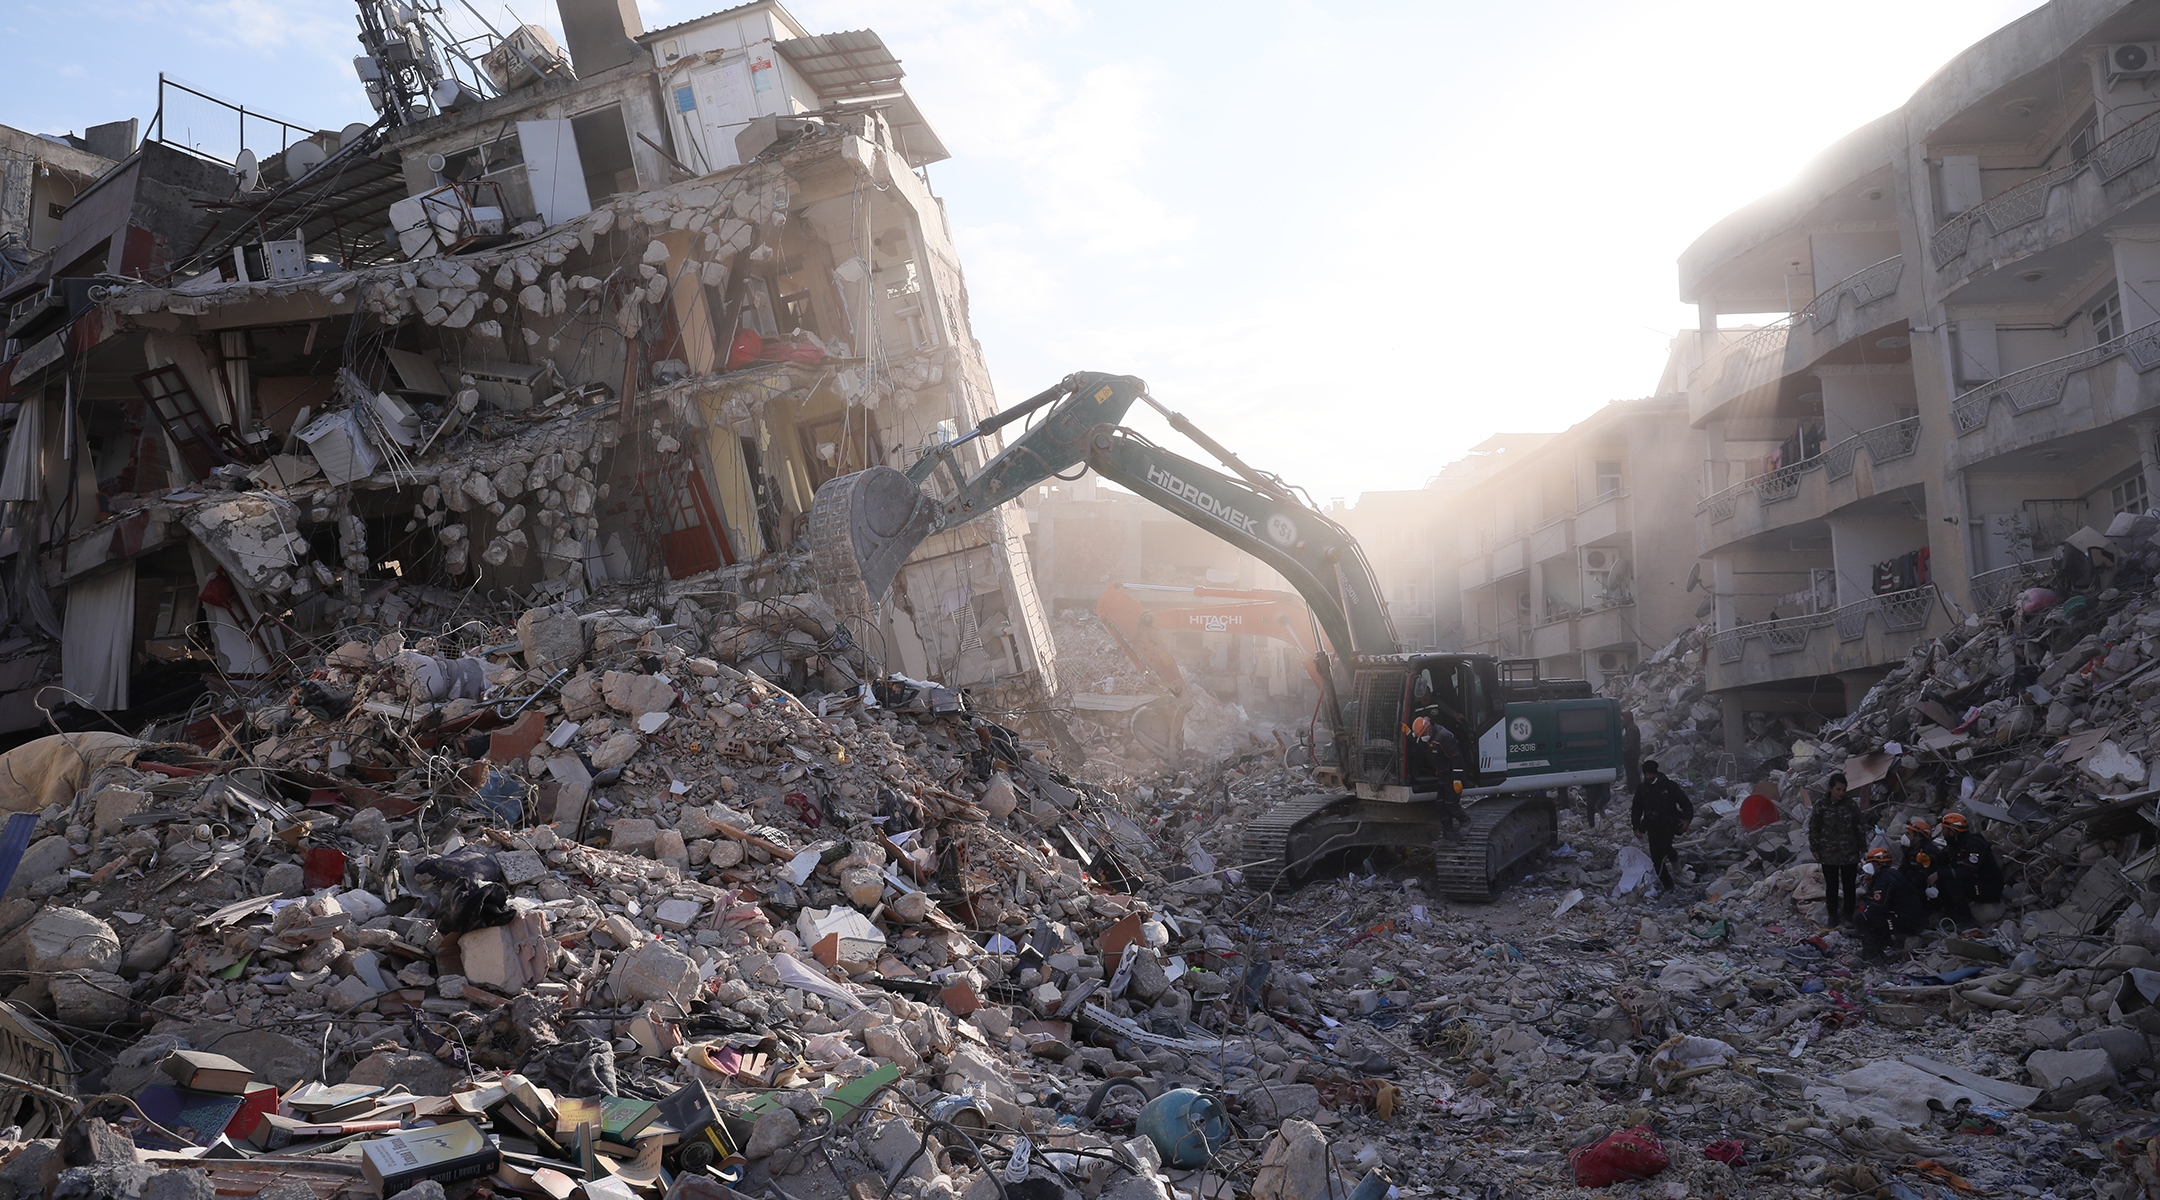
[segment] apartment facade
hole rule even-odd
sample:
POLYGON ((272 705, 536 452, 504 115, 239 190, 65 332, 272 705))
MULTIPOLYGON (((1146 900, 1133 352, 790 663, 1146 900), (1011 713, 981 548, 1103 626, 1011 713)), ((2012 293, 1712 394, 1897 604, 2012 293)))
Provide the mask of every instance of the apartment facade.
POLYGON ((1713 225, 1680 258, 1680 294, 1700 311, 1697 335, 1676 349, 1672 376, 1687 396, 1689 422, 1704 435, 1696 531, 1717 602, 1709 679, 1736 737, 1748 712, 1838 715, 1920 639, 2029 585, 2063 538, 2152 506, 2160 374, 2160 232, 2153 203, 2160 185, 2160 3, 2056 0, 1963 52, 1898 110, 1842 138, 1788 186, 1713 225), (1734 327, 1722 314, 1769 314, 1734 327))
POLYGON ((1670 518, 1693 502, 1690 468, 1699 455, 1683 397, 1668 395, 1610 403, 1562 433, 1497 439, 1477 448, 1492 459, 1493 467, 1458 495, 1454 545, 1464 650, 1514 659, 1535 659, 1546 676, 1586 677, 1596 684, 1628 671, 1692 622, 1701 597, 1687 589, 1697 555, 1688 531, 1670 518))

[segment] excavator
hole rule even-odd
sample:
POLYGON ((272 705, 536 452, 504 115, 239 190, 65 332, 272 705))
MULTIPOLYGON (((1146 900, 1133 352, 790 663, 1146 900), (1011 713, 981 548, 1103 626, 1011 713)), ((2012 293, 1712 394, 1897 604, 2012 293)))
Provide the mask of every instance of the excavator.
POLYGON ((1233 633, 1275 638, 1298 648, 1302 664, 1320 691, 1328 686, 1312 662, 1319 650, 1308 607, 1295 595, 1289 592, 1211 587, 1110 583, 1095 603, 1095 612, 1133 665, 1162 685, 1169 695, 1133 713, 1132 733, 1143 748, 1171 761, 1183 754, 1184 723, 1191 704, 1183 668, 1159 635, 1164 631, 1233 633), (1190 598, 1194 603, 1146 606, 1137 595, 1144 592, 1154 596, 1190 598))
POLYGON ((1356 540, 1276 475, 1256 469, 1150 395, 1143 379, 1080 371, 928 451, 904 471, 881 465, 828 481, 816 492, 810 515, 811 568, 818 590, 850 624, 873 625, 877 606, 914 549, 934 534, 975 520, 1047 480, 1087 468, 1251 554, 1278 572, 1305 601, 1328 643, 1312 662, 1322 686, 1317 715, 1330 733, 1332 763, 1314 772, 1326 790, 1281 802, 1246 826, 1241 866, 1246 884, 1261 892, 1294 882, 1344 850, 1430 848, 1440 894, 1481 901, 1557 837, 1556 789, 1613 783, 1621 771, 1619 706, 1580 680, 1544 679, 1487 655, 1404 652, 1373 572, 1356 540), (1445 725, 1463 750, 1459 821, 1443 821, 1445 772, 1411 734, 1418 716, 1445 725), (1228 470, 1228 475, 1159 446, 1121 422, 1135 403, 1146 404, 1228 470), (962 454, 972 444, 1030 416, 1038 418, 971 471, 991 443, 962 454))

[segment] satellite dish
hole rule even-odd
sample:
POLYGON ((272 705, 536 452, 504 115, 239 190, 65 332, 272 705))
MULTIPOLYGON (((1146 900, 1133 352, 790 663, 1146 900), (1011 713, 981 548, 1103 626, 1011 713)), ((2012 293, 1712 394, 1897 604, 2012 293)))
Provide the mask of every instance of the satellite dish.
POLYGON ((440 173, 445 170, 447 163, 445 156, 439 153, 433 153, 428 156, 426 163, 428 170, 435 173, 440 173))
POLYGON ((259 165, 256 155, 250 150, 242 148, 239 152, 230 171, 239 181, 238 191, 242 193, 252 192, 258 186, 260 175, 259 165))
POLYGON ((1698 562, 1691 567, 1685 590, 1691 592, 1701 586, 1701 564, 1698 562))
POLYGON ((328 157, 322 147, 312 140, 306 140, 294 144, 283 153, 282 162, 290 180, 296 181, 304 177, 322 163, 328 157))
POLYGON ((369 130, 370 126, 365 123, 355 122, 349 124, 342 129, 339 136, 339 143, 341 148, 350 144, 363 135, 369 130))

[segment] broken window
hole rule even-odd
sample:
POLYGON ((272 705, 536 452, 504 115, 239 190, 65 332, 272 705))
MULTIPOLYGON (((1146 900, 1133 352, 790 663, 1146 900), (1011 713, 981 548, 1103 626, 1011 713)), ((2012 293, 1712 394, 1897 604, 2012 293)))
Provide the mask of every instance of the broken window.
POLYGON ((2096 345, 2111 341, 2125 333, 2119 291, 2111 290, 2107 295, 2088 310, 2088 316, 2091 321, 2096 345))
POLYGON ((1622 463, 1618 460, 1599 460, 1596 464, 1596 496, 1603 497, 1616 493, 1623 487, 1623 476, 1622 463))
POLYGON ((798 425, 797 430, 806 469, 813 491, 837 476, 858 472, 882 461, 875 424, 867 410, 850 414, 836 415, 798 425))
POLYGON ((522 146, 517 134, 513 131, 505 133, 491 141, 445 156, 445 164, 439 173, 447 182, 469 182, 523 164, 522 146))
POLYGON ((225 460, 216 447, 218 432, 176 366, 169 365, 136 375, 135 380, 149 404, 149 409, 178 451, 191 474, 197 478, 205 478, 225 460))
POLYGON ((2144 513, 2151 504, 2146 481, 2141 469, 2133 472, 2112 486, 2109 492, 2110 509, 2117 514, 2129 513, 2135 515, 2144 513))
POLYGON ((638 185, 630 142, 620 106, 611 106, 571 118, 572 133, 582 167, 588 199, 594 203, 613 194, 637 191, 638 185))

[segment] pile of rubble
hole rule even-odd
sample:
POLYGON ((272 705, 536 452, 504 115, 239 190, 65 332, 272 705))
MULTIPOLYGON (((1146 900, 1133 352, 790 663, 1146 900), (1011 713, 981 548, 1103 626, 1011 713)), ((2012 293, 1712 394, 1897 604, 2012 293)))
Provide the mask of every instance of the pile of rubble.
POLYGON ((1231 758, 1251 749, 1256 739, 1271 740, 1275 729, 1236 703, 1226 703, 1180 668, 1180 678, 1167 682, 1133 662, 1107 624, 1090 612, 1067 609, 1053 617, 1051 632, 1066 693, 1059 705, 1070 729, 1086 750, 1081 777, 1109 785, 1231 758), (1172 696, 1172 688, 1182 689, 1182 696, 1172 696))

